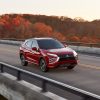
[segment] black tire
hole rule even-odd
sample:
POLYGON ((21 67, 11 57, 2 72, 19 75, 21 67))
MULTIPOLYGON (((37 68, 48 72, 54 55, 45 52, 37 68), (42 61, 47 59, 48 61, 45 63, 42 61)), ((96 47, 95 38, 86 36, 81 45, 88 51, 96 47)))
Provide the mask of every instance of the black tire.
POLYGON ((72 69, 76 66, 68 66, 67 69, 72 69))
POLYGON ((28 64, 28 63, 25 59, 24 55, 23 54, 21 55, 20 56, 22 66, 27 66, 28 64))
POLYGON ((40 59, 39 66, 42 72, 47 72, 48 70, 47 65, 44 59, 42 59, 44 58, 40 59))

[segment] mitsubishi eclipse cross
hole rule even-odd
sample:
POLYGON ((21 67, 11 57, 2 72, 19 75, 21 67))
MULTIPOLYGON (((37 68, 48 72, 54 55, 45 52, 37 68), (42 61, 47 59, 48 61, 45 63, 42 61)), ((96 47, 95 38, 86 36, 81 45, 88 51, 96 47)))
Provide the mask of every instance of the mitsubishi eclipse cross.
POLYGON ((75 51, 68 47, 63 45, 62 43, 55 39, 51 38, 33 38, 25 40, 25 42, 23 42, 20 48, 20 54, 19 52, 20 56, 21 63, 23 66, 27 66, 29 64, 27 63, 32 63, 38 65, 40 67, 41 71, 45 72, 49 70, 47 69, 58 67, 58 66, 61 67, 65 67, 69 69, 73 69, 77 64, 78 55, 77 54, 75 51))

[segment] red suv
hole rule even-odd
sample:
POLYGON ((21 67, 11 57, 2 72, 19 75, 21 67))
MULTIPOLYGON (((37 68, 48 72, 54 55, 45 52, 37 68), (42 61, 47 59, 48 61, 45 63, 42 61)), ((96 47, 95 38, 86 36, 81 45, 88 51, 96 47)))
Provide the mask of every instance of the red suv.
POLYGON ((63 66, 68 68, 69 69, 73 69, 77 64, 77 53, 75 51, 68 47, 65 47, 62 43, 55 39, 51 38, 34 38, 30 39, 25 40, 25 42, 21 45, 20 50, 20 56, 21 62, 23 66, 27 66, 29 62, 30 63, 33 63, 38 65, 43 72, 49 71, 47 70, 50 68, 59 67, 57 66, 63 67, 63 66))

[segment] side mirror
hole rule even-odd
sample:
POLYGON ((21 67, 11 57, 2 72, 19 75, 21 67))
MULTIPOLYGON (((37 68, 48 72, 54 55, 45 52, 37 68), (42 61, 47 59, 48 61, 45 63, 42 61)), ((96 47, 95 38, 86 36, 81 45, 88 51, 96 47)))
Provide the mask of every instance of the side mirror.
POLYGON ((37 51, 39 50, 35 47, 33 47, 32 50, 37 51))

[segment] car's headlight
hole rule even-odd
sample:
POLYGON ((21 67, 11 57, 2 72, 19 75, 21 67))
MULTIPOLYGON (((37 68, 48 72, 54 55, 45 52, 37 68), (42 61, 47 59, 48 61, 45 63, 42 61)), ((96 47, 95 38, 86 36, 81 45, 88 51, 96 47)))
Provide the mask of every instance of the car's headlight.
POLYGON ((78 59, 78 54, 73 50, 74 57, 77 59, 78 59))
POLYGON ((57 57, 57 55, 55 54, 47 53, 47 55, 57 57))
POLYGON ((59 59, 59 57, 55 54, 47 53, 49 59, 49 63, 52 64, 58 61, 59 59))

